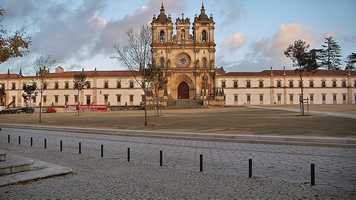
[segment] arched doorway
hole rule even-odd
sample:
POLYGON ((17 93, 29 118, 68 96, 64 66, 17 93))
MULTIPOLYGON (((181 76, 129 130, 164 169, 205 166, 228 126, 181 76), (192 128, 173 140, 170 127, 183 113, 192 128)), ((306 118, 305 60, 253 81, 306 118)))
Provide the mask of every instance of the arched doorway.
POLYGON ((178 87, 178 99, 189 99, 189 87, 187 83, 185 82, 181 82, 178 87))

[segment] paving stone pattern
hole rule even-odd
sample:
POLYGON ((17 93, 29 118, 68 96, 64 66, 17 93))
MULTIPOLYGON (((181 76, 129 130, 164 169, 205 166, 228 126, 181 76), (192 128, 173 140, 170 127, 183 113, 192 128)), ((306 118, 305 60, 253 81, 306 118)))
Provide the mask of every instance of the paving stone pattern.
POLYGON ((264 144, 246 144, 222 142, 166 139, 86 134, 18 129, 3 129, 0 133, 0 147, 14 153, 72 168, 76 172, 72 175, 52 178, 24 184, 0 188, 0 199, 356 199, 356 149, 264 144), (316 163, 316 186, 310 187, 310 163, 316 163), (253 179, 248 178, 248 158, 253 159, 253 179), (204 173, 199 172, 199 154, 204 155, 204 173), (163 150, 163 167, 159 166, 159 150, 163 150), (126 158, 128 146, 131 150, 131 162, 127 163, 126 158), (100 144, 104 144, 104 158, 100 158, 100 144), (82 154, 78 155, 78 142, 82 142, 82 154), (59 152, 59 140, 63 140, 63 152, 59 152), (47 137, 47 149, 43 148, 43 139, 47 137), (11 134, 11 144, 7 144, 7 134, 11 134), (30 137, 33 137, 33 147, 30 147, 30 137), (17 142, 19 134, 21 138, 21 146, 17 142))

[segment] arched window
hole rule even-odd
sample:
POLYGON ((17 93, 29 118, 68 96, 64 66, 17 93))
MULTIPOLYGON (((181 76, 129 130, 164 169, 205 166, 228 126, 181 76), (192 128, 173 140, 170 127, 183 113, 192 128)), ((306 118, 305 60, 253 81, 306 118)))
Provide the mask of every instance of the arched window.
POLYGON ((163 68, 164 68, 164 65, 165 61, 163 57, 161 57, 160 60, 160 67, 163 68))
POLYGON ((160 31, 160 41, 161 43, 165 42, 165 33, 162 29, 162 31, 160 31))
POLYGON ((204 30, 202 32, 202 42, 207 42, 208 38, 207 32, 204 30))
POLYGON ((203 67, 206 68, 208 67, 207 63, 207 59, 205 57, 202 59, 203 67))
POLYGON ((186 30, 182 29, 181 34, 181 40, 185 40, 185 31, 186 30))

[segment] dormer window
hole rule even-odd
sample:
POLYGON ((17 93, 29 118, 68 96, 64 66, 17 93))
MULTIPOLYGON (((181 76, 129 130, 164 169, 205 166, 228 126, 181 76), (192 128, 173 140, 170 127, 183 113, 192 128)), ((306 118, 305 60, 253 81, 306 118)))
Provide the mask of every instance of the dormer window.
POLYGON ((163 43, 165 42, 165 33, 162 29, 162 31, 160 31, 160 42, 163 43))
POLYGON ((207 38, 207 33, 204 29, 202 32, 202 41, 203 43, 207 42, 208 36, 207 38))

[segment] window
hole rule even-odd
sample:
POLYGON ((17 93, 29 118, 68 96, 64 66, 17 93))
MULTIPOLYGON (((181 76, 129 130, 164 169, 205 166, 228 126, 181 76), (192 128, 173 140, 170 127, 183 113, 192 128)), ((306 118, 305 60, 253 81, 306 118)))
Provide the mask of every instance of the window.
POLYGON ((234 88, 238 88, 238 81, 234 81, 234 88))
POLYGON ((120 95, 116 95, 117 99, 117 102, 120 103, 121 101, 121 95, 119 94, 120 95))
POLYGON ((259 97, 261 105, 262 103, 263 105, 264 98, 263 94, 260 94, 259 97))
POLYGON ((65 104, 68 104, 69 100, 69 95, 66 95, 64 96, 65 100, 65 104))
POLYGON ((69 82, 65 82, 65 89, 69 89, 69 82))
POLYGON ((322 94, 322 103, 325 104, 326 100, 326 94, 322 94))
POLYGON ((342 87, 346 88, 347 87, 346 80, 343 80, 342 83, 342 87))
POLYGON ((289 99, 291 105, 294 101, 294 95, 293 94, 289 94, 289 99))
POLYGON ((107 94, 105 94, 104 97, 104 103, 107 104, 108 104, 109 99, 109 95, 107 94))
POLYGON ((59 84, 60 83, 56 82, 55 83, 54 89, 59 89, 59 84))
POLYGON ((32 98, 32 102, 35 103, 36 103, 36 96, 33 96, 32 98))
POLYGON ((278 88, 282 87, 281 80, 277 80, 277 86, 278 88))
POLYGON ((326 86, 326 81, 324 80, 322 80, 322 84, 321 84, 324 89, 326 86))
POLYGON ((311 94, 309 95, 310 103, 312 103, 314 102, 314 94, 311 94))
POLYGON ((185 30, 183 28, 181 31, 181 40, 185 40, 185 30))
POLYGON ((281 102, 281 97, 282 95, 281 94, 277 94, 277 100, 280 105, 281 102))
POLYGON ((165 33, 162 29, 160 32, 160 42, 163 43, 165 42, 165 33))
POLYGON ((55 100, 55 103, 58 104, 59 100, 59 96, 57 95, 54 96, 55 100))
POLYGON ((342 94, 343 98, 343 103, 346 103, 347 97, 345 93, 342 94))
POLYGON ((292 88, 294 87, 294 84, 293 80, 290 80, 289 83, 289 87, 292 88))
POLYGON ((141 95, 141 102, 144 102, 145 100, 145 95, 141 95))
POLYGON ((74 95, 75 103, 78 103, 78 98, 79 100, 78 96, 79 95, 74 95))
POLYGON ((12 90, 16 90, 16 83, 14 81, 12 84, 12 88, 11 86, 12 90))
POLYGON ((108 81, 104 81, 104 87, 105 89, 109 88, 109 82, 108 81))
POLYGON ((87 82, 87 89, 90 89, 91 88, 91 84, 88 80, 87 82))
POLYGON ((313 88, 314 86, 314 82, 315 81, 311 80, 309 82, 309 87, 313 88))
POLYGON ((23 90, 25 88, 27 84, 25 83, 23 83, 23 90))
POLYGON ((46 104, 47 102, 47 96, 45 95, 41 98, 43 98, 43 103, 46 104))
POLYGON ((132 103, 134 100, 134 95, 130 95, 129 97, 129 101, 132 103))
POLYGON ((132 81, 129 82, 129 87, 132 88, 134 88, 134 82, 132 81))
POLYGON ((207 42, 208 38, 207 33, 204 29, 202 32, 202 41, 203 43, 207 42))
POLYGON ((86 104, 89 105, 91 104, 91 96, 90 95, 86 95, 86 104))
POLYGON ((203 67, 206 68, 208 67, 207 59, 205 57, 202 59, 203 65, 203 67))
POLYGON ((226 81, 222 81, 222 88, 226 88, 226 81))
POLYGON ((337 94, 333 94, 333 104, 337 104, 337 94))
POLYGON ((260 80, 259 83, 259 87, 262 88, 264 87, 264 84, 262 80, 260 80))
POLYGON ((160 59, 160 68, 164 68, 165 64, 165 60, 162 56, 160 59))
POLYGON ((121 88, 121 81, 117 81, 117 88, 121 88))
POLYGON ((236 93, 234 96, 234 102, 237 103, 238 101, 238 95, 236 93))
POLYGON ((44 82, 43 85, 43 89, 46 90, 47 90, 48 83, 46 82, 44 82))
POLYGON ((249 88, 251 87, 251 82, 252 81, 248 80, 246 82, 246 87, 249 88))
POLYGON ((332 83, 332 87, 337 87, 337 83, 336 80, 333 80, 332 83))
POLYGON ((356 79, 354 82, 354 88, 356 88, 356 79))
POLYGON ((249 94, 246 95, 247 103, 248 104, 250 104, 251 100, 251 95, 249 94))

